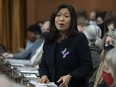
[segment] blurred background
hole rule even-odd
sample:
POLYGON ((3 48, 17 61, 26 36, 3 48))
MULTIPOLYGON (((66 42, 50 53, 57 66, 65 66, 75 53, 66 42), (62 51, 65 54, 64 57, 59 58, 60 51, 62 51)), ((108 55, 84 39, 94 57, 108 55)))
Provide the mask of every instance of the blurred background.
POLYGON ((76 11, 81 9, 86 11, 88 15, 92 10, 96 10, 103 11, 103 12, 116 10, 116 0, 0 0, 0 43, 4 44, 11 52, 15 52, 19 47, 24 47, 25 43, 26 34, 26 30, 29 26, 38 22, 39 21, 45 21, 49 20, 49 18, 54 8, 58 6, 59 4, 64 3, 68 3, 74 6, 74 7, 76 11))

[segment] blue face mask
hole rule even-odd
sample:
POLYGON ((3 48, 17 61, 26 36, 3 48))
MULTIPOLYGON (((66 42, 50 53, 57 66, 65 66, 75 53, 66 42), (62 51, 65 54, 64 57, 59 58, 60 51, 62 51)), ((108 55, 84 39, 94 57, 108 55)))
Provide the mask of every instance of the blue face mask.
POLYGON ((114 46, 113 45, 109 45, 105 47, 105 49, 108 53, 108 51, 114 48, 114 46))

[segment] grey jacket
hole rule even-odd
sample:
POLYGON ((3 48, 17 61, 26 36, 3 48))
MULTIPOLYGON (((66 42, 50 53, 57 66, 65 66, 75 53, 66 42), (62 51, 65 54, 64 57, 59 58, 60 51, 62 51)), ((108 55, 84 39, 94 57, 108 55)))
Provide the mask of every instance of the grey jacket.
POLYGON ((90 47, 92 59, 93 66, 94 70, 92 75, 91 76, 89 80, 89 87, 93 87, 96 76, 98 68, 100 64, 101 54, 100 56, 101 52, 100 49, 96 46, 95 45, 91 45, 90 47))
POLYGON ((26 50, 23 52, 15 54, 13 54, 13 58, 18 59, 30 59, 36 52, 36 51, 41 45, 44 40, 45 39, 39 38, 38 38, 30 49, 26 50))

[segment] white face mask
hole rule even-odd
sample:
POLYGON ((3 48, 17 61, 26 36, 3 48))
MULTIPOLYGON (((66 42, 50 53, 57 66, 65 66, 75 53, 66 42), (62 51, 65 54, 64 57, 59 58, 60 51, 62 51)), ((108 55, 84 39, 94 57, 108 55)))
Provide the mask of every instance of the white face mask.
POLYGON ((109 31, 113 31, 114 29, 114 24, 112 24, 114 23, 110 24, 107 26, 109 31))

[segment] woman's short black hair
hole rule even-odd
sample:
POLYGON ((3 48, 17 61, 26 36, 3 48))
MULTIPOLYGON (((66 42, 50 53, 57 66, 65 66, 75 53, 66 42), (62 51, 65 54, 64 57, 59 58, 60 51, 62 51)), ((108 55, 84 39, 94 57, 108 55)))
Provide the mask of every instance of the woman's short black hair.
POLYGON ((58 6, 53 12, 50 19, 50 31, 46 38, 48 41, 52 41, 53 42, 58 39, 59 32, 58 31, 58 30, 55 25, 55 17, 56 17, 58 12, 63 8, 67 8, 69 11, 71 16, 71 20, 70 25, 68 29, 66 34, 67 34, 68 37, 75 29, 77 32, 77 18, 76 13, 74 9, 71 5, 67 4, 62 4, 58 6))

